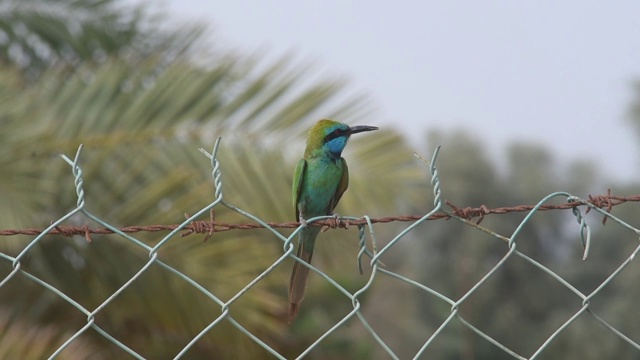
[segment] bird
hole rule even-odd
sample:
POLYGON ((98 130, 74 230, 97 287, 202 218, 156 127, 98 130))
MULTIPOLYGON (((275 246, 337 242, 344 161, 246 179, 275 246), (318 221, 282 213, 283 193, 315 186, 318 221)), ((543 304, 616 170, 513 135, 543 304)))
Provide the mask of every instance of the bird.
MULTIPOLYGON (((298 242, 297 257, 310 265, 315 243, 321 228, 307 226, 306 219, 321 216, 332 215, 335 207, 348 187, 349 179, 347 163, 341 155, 351 135, 358 133, 377 130, 378 127, 365 125, 349 126, 345 123, 324 119, 317 122, 309 131, 303 158, 298 162, 294 172, 292 191, 296 219, 304 226, 299 233, 298 242)), ((309 267, 296 260, 291 275, 289 291, 289 324, 295 319, 299 311, 304 295, 309 267)))

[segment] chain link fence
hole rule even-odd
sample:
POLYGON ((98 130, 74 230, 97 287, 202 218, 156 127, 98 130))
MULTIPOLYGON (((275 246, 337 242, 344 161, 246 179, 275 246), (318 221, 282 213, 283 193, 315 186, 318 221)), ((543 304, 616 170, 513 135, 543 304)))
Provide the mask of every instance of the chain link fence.
MULTIPOLYGON (((640 340, 629 337, 595 312, 590 304, 634 259, 640 248, 640 243, 618 267, 590 293, 585 293, 552 270, 519 250, 518 245, 522 229, 538 212, 552 208, 549 203, 552 199, 561 198, 567 202, 558 208, 571 209, 576 220, 586 260, 591 247, 591 231, 583 215, 583 210, 597 212, 610 222, 627 229, 635 242, 640 234, 638 229, 610 213, 611 206, 623 201, 613 202, 611 199, 582 199, 565 192, 551 193, 530 208, 516 210, 529 212, 510 236, 503 236, 470 219, 497 212, 483 207, 471 212, 453 207, 453 211, 445 209, 441 198, 440 185, 436 163, 439 147, 430 161, 422 160, 429 170, 435 199, 433 210, 419 218, 409 219, 412 223, 390 240, 385 239, 384 246, 377 246, 375 219, 367 217, 342 217, 340 225, 347 223, 358 227, 360 236, 358 262, 361 273, 363 261, 372 267, 368 280, 358 291, 350 292, 338 282, 314 266, 308 267, 350 300, 354 309, 298 354, 298 358, 303 358, 349 321, 359 321, 371 337, 390 358, 397 359, 401 358, 374 329, 362 311, 363 297, 380 276, 389 276, 433 297, 450 308, 450 313, 432 334, 424 334, 425 340, 413 358, 428 358, 430 345, 453 323, 461 324, 514 359, 539 359, 550 344, 582 315, 590 317, 635 349, 640 358, 640 340), (467 321, 459 310, 509 259, 518 258, 545 273, 551 279, 571 292, 581 306, 563 323, 532 353, 522 353, 503 344, 467 321), (505 242, 505 252, 501 259, 460 297, 453 298, 387 268, 380 262, 380 258, 405 237, 426 221, 435 218, 452 219, 505 242)), ((201 149, 211 160, 213 180, 216 188, 215 201, 189 217, 179 225, 162 229, 171 231, 154 246, 148 245, 121 229, 117 228, 86 210, 83 186, 83 173, 79 163, 82 145, 73 159, 61 156, 71 167, 74 176, 78 206, 43 230, 14 257, 0 251, 0 261, 11 263, 12 270, 0 280, 0 292, 11 279, 30 279, 86 316, 86 323, 56 349, 51 349, 50 358, 55 358, 85 333, 94 331, 133 357, 139 359, 145 359, 145 351, 135 351, 103 328, 96 317, 128 288, 134 287, 149 267, 157 266, 178 277, 208 298, 212 305, 220 308, 221 314, 206 326, 177 353, 166 356, 176 358, 188 358, 188 351, 212 329, 226 321, 278 359, 286 358, 265 339, 255 335, 232 316, 230 310, 239 299, 278 267, 295 256, 295 240, 301 228, 297 223, 292 225, 297 228, 290 236, 284 236, 274 226, 229 203, 223 198, 222 169, 216 155, 220 140, 218 139, 211 155, 201 149), (131 278, 96 307, 90 308, 82 305, 55 286, 23 269, 23 262, 47 235, 60 233, 68 235, 82 233, 89 239, 90 231, 86 226, 75 232, 63 227, 66 221, 79 215, 128 241, 148 253, 148 261, 131 278), (197 222, 196 219, 218 207, 226 207, 267 229, 282 242, 282 254, 278 259, 228 300, 222 298, 159 257, 158 252, 184 230, 213 234, 218 224, 197 222)), ((320 217, 307 220, 311 226, 330 222, 331 217, 320 217)), ((640 319, 639 313, 629 315, 640 319)))

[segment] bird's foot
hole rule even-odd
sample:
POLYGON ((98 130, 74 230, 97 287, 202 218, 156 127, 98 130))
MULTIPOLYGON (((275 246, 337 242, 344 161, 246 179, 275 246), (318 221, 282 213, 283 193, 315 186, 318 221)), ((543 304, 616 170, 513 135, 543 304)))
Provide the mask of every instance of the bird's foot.
POLYGON ((324 232, 328 230, 329 228, 333 229, 340 228, 346 228, 345 224, 342 220, 339 214, 335 213, 334 213, 332 218, 326 220, 330 223, 329 224, 322 227, 321 231, 324 232))
POLYGON ((308 222, 301 216, 299 216, 299 220, 300 224, 304 227, 308 227, 308 222))

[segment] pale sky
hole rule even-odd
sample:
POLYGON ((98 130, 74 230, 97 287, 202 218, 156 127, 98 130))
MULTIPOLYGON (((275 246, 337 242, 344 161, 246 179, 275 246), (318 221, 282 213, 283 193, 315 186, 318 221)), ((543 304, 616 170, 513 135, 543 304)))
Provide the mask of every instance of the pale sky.
POLYGON ((513 140, 536 141, 547 146, 562 160, 580 157, 593 159, 604 174, 611 172, 616 179, 637 179, 640 148, 625 121, 632 96, 632 81, 640 79, 640 2, 636 0, 616 1, 571 0, 567 1, 351 1, 241 0, 235 1, 191 0, 165 0, 173 16, 182 20, 203 22, 212 26, 212 37, 224 47, 248 53, 264 48, 277 55, 292 50, 302 58, 312 59, 335 76, 349 78, 354 88, 363 90, 374 99, 380 111, 371 124, 383 127, 398 124, 415 139, 431 127, 443 129, 463 128, 481 137, 493 154, 499 156, 507 143, 513 140))

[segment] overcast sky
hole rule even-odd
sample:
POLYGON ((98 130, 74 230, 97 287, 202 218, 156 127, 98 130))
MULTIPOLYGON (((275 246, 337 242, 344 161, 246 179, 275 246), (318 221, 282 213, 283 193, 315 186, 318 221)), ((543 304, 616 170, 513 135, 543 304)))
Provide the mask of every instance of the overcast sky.
POLYGON ((637 179, 640 148, 625 121, 633 94, 632 82, 640 79, 640 1, 594 1, 590 0, 550 1, 345 1, 249 0, 227 1, 203 0, 165 0, 174 16, 184 20, 206 22, 212 26, 215 39, 225 47, 250 53, 260 48, 267 48, 277 55, 293 49, 302 58, 312 58, 335 75, 348 77, 355 88, 365 90, 379 106, 381 112, 371 123, 389 127, 395 121, 413 134, 422 134, 429 128, 451 129, 461 127, 479 135, 496 155, 509 141, 520 140, 540 142, 550 148, 560 159, 591 158, 606 173, 611 171, 617 179, 637 179))

